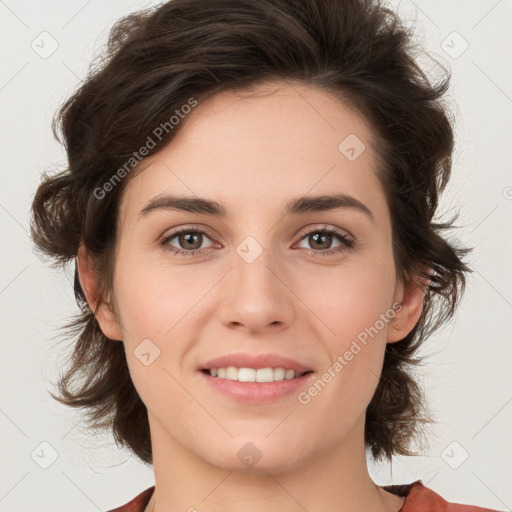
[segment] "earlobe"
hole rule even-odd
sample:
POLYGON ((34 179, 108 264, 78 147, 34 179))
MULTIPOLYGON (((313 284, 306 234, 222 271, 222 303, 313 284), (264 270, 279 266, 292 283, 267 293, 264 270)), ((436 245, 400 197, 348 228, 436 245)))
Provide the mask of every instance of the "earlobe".
POLYGON ((423 303, 430 281, 418 275, 407 278, 405 285, 400 285, 395 295, 395 301, 401 304, 401 308, 390 323, 388 327, 387 336, 387 342, 392 343, 404 339, 415 326, 420 318, 423 310, 423 303))
POLYGON ((99 300, 98 288, 98 278, 93 267, 91 258, 82 242, 81 242, 76 259, 78 278, 88 304, 96 319, 104 335, 108 338, 114 340, 122 340, 122 333, 120 325, 110 304, 99 300))
POLYGON ((96 277, 93 272, 90 257, 84 245, 80 243, 76 259, 76 263, 80 285, 90 308, 94 313, 97 303, 97 284, 96 277))

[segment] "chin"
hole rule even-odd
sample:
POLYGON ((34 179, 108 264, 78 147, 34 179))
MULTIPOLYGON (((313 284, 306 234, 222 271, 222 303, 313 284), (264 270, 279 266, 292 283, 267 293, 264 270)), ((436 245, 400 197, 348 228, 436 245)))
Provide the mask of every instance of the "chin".
POLYGON ((219 453, 210 453, 205 458, 209 463, 218 468, 223 470, 241 473, 260 474, 274 473, 277 474, 287 472, 295 469, 306 463, 307 454, 305 453, 303 448, 299 451, 291 444, 287 446, 280 440, 276 438, 277 443, 271 443, 263 434, 260 439, 254 438, 250 440, 245 439, 241 440, 234 439, 223 450, 221 446, 219 453))

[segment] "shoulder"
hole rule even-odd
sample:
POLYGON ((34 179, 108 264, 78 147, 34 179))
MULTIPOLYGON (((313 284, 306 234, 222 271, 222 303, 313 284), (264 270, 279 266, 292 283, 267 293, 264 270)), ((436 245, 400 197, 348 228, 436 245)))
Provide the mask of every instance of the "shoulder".
POLYGON ((106 512, 143 512, 150 500, 156 486, 152 486, 141 493, 134 498, 129 502, 124 505, 108 511, 106 512))
POLYGON ((446 501, 443 497, 429 488, 424 486, 420 479, 410 484, 383 486, 382 488, 388 492, 406 498, 402 507, 399 512, 501 512, 496 510, 470 505, 459 504, 446 501))
MULTIPOLYGON (((382 486, 382 488, 387 491, 398 496, 407 498, 399 512, 501 512, 496 510, 470 505, 459 504, 447 501, 431 489, 423 485, 420 479, 410 484, 382 486)), ((129 502, 119 507, 108 511, 109 512, 143 512, 148 503, 154 491, 154 485, 138 495, 129 502)))

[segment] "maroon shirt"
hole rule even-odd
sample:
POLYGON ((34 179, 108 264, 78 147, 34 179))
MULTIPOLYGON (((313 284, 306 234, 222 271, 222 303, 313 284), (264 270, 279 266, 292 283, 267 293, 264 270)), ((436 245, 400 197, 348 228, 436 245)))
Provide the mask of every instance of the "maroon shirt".
MULTIPOLYGON (((382 489, 400 497, 407 497, 399 512, 500 512, 496 510, 469 505, 465 505, 448 502, 432 490, 426 487, 422 484, 421 479, 409 484, 381 486, 382 489)), ((144 491, 126 504, 120 507, 113 509, 107 512, 143 512, 149 501, 154 491, 155 485, 144 491)))

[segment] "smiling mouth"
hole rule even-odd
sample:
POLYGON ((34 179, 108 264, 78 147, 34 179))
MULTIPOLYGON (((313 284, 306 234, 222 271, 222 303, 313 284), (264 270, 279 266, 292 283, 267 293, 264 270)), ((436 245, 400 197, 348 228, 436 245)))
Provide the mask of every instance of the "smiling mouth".
POLYGON ((221 380, 231 380, 240 382, 259 383, 267 383, 285 380, 292 380, 314 372, 312 370, 304 372, 299 372, 281 367, 273 368, 270 367, 257 369, 251 368, 238 368, 232 367, 205 369, 200 370, 204 373, 221 380))

